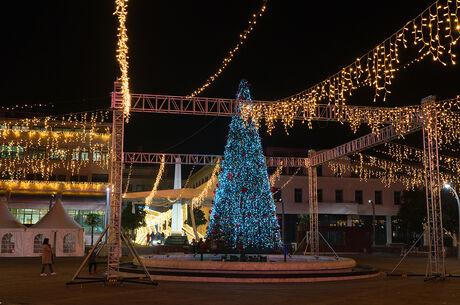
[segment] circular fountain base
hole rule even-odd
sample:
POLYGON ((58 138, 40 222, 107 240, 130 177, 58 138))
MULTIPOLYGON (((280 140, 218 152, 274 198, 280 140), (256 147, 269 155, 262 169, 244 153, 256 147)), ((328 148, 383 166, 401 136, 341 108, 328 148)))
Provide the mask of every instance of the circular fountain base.
MULTIPOLYGON (((229 260, 229 256, 209 254, 204 254, 202 261, 200 255, 184 254, 170 254, 168 255, 150 255, 141 257, 154 280, 183 281, 212 282, 252 282, 256 283, 269 282, 308 282, 345 280, 367 278, 377 276, 380 271, 374 268, 363 266, 357 266, 355 260, 348 258, 339 258, 324 256, 317 257, 296 255, 288 258, 284 263, 284 255, 268 255, 261 261, 255 261, 259 256, 248 256, 249 261, 229 260)), ((122 273, 128 269, 121 268, 122 273)), ((135 259, 134 264, 140 265, 135 259)))

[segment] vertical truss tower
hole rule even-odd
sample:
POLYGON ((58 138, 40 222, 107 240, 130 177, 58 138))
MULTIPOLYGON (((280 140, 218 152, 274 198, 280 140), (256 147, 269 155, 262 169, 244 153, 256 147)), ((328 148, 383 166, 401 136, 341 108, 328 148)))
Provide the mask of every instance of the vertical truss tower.
POLYGON ((123 161, 123 149, 124 127, 123 98, 121 91, 121 83, 115 82, 111 98, 111 106, 113 114, 112 133, 112 142, 111 165, 110 173, 111 187, 110 210, 109 227, 107 273, 107 281, 118 279, 119 266, 121 253, 121 218, 122 196, 122 183, 123 161))
POLYGON ((424 157, 423 157, 425 172, 426 199, 427 213, 428 251, 428 266, 426 276, 427 279, 445 277, 445 262, 443 236, 441 197, 440 193, 442 184, 440 180, 439 171, 438 143, 437 130, 437 114, 435 102, 435 98, 430 96, 422 101, 423 138, 424 157))

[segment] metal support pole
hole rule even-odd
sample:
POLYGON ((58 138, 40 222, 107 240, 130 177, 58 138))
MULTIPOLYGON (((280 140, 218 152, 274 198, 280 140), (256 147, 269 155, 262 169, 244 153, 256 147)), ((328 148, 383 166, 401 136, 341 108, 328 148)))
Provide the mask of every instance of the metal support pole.
POLYGON ((368 201, 372 208, 372 248, 374 249, 376 246, 376 241, 375 243, 376 235, 376 221, 375 208, 375 204, 373 200, 370 200, 368 201))
MULTIPOLYGON (((309 218, 310 236, 309 241, 311 249, 311 256, 319 256, 319 235, 318 212, 317 187, 317 171, 316 167, 308 166, 309 202, 309 218)), ((310 150, 309 152, 310 166, 312 163, 312 159, 315 153, 314 150, 310 150)))
POLYGON ((284 202, 281 197, 279 201, 280 203, 281 201, 282 215, 282 230, 283 248, 284 258, 284 262, 286 262, 286 248, 285 231, 285 215, 284 206, 284 202))
MULTIPOLYGON (((454 195, 456 199, 458 207, 459 227, 458 232, 458 236, 460 236, 460 200, 458 195, 455 189, 451 185, 446 183, 444 186, 447 189, 453 192, 454 195)), ((460 246, 457 246, 457 259, 459 259, 460 261, 460 246)))

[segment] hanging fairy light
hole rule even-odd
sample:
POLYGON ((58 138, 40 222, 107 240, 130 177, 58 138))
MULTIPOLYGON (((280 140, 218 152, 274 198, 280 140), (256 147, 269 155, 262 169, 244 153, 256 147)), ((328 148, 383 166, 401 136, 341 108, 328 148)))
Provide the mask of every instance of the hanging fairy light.
POLYGON ((40 118, 31 118, 16 120, 5 120, 0 122, 0 137, 4 140, 0 147, 0 170, 4 177, 16 180, 24 179, 28 174, 40 174, 43 179, 47 180, 58 169, 64 169, 73 175, 79 173, 80 169, 90 166, 94 166, 108 170, 110 158, 110 127, 103 124, 108 118, 108 111, 96 111, 89 113, 66 114, 59 117, 51 116, 40 118))
POLYGON ((149 195, 145 198, 145 202, 147 205, 152 204, 152 200, 155 196, 164 171, 165 161, 165 157, 166 156, 162 155, 161 163, 160 166, 155 182, 151 191, 149 195))
POLYGON ((192 199, 191 204, 192 208, 195 207, 201 206, 206 196, 211 189, 216 183, 218 178, 218 174, 220 171, 220 160, 218 160, 212 172, 211 176, 207 182, 205 186, 201 192, 198 196, 192 199))
POLYGON ((455 55, 453 49, 460 38, 460 27, 459 23, 460 7, 460 0, 438 0, 416 17, 408 22, 401 28, 369 52, 358 58, 354 62, 323 81, 297 94, 269 103, 254 103, 250 109, 242 107, 242 114, 246 119, 251 118, 258 126, 263 118, 270 133, 276 120, 280 120, 286 129, 293 126, 295 118, 301 117, 304 122, 308 122, 310 127, 316 106, 321 102, 343 108, 347 100, 355 90, 364 86, 374 88, 374 102, 378 99, 384 100, 391 92, 389 88, 393 81, 396 72, 418 62, 428 56, 443 65, 456 65, 455 55), (400 49, 412 49, 419 53, 415 58, 410 59, 405 63, 401 63, 400 49))
POLYGON ((128 0, 115 0, 116 7, 114 15, 117 15, 119 24, 117 38, 118 36, 117 48, 116 53, 116 57, 119 64, 121 75, 120 79, 121 81, 121 90, 123 98, 123 110, 125 117, 126 122, 128 122, 130 116, 131 98, 129 86, 128 67, 129 69, 128 56, 128 49, 127 42, 128 40, 126 24, 127 12, 128 0))
POLYGON ((232 61, 234 56, 242 45, 243 45, 250 34, 253 30, 257 22, 257 19, 262 16, 265 11, 268 0, 263 0, 262 5, 258 11, 252 15, 252 17, 247 28, 239 35, 239 39, 235 47, 230 50, 225 58, 223 59, 219 68, 215 73, 208 78, 202 86, 191 93, 188 97, 193 97, 201 93, 207 88, 216 80, 232 61))

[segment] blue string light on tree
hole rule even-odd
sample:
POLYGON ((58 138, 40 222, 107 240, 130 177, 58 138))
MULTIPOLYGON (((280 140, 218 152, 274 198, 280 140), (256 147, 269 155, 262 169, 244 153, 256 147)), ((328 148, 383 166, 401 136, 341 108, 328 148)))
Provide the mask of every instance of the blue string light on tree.
MULTIPOLYGON (((281 245, 280 228, 277 219, 274 201, 270 189, 270 185, 258 130, 253 123, 246 122, 240 117, 239 112, 232 119, 214 200, 206 238, 222 239, 228 247, 236 249, 275 249, 281 245)), ((246 80, 241 80, 236 99, 242 101, 240 105, 251 100, 249 85, 246 80)))

